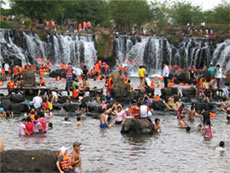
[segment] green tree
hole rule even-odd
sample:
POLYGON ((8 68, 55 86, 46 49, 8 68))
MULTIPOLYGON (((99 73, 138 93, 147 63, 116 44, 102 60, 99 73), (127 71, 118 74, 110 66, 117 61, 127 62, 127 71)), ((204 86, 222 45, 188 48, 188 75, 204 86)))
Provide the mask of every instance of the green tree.
POLYGON ((225 0, 223 0, 222 3, 215 8, 214 9, 214 15, 213 13, 214 22, 217 24, 230 24, 230 2, 228 2, 225 0))
POLYGON ((116 1, 110 1, 110 5, 112 18, 118 29, 119 30, 123 31, 127 31, 131 29, 131 27, 135 26, 139 27, 149 21, 150 21, 151 17, 151 12, 150 7, 146 0, 134 0, 126 1, 122 0, 118 0, 116 1))
POLYGON ((194 6, 189 2, 184 1, 180 2, 174 2, 171 7, 170 10, 169 14, 172 18, 174 24, 179 25, 185 25, 188 23, 198 24, 202 22, 203 20, 203 14, 201 9, 200 6, 194 6))

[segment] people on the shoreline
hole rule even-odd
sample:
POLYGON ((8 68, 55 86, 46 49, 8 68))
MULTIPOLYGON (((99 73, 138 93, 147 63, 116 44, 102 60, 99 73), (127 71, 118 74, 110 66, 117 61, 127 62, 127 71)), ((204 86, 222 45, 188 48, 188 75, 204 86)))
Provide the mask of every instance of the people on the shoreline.
POLYGON ((163 64, 163 73, 164 83, 164 87, 168 87, 168 82, 169 72, 170 74, 169 68, 167 64, 163 64))

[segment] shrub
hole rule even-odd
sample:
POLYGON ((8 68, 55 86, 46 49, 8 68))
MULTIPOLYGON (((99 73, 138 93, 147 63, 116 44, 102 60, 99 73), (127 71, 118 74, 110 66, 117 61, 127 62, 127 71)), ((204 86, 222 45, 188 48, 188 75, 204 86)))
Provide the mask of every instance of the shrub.
POLYGON ((11 24, 7 21, 0 21, 0 28, 7 29, 12 29, 13 28, 11 24))

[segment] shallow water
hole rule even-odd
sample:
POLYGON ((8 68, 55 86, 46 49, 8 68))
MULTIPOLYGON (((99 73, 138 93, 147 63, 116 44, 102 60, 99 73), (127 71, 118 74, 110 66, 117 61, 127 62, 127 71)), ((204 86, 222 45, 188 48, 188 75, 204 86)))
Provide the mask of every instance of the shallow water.
MULTIPOLYGON (((75 140, 82 143, 81 147, 82 165, 83 172, 107 172, 111 173, 120 172, 167 172, 219 172, 229 172, 230 167, 229 163, 230 155, 230 142, 229 138, 230 130, 230 125, 225 123, 225 115, 221 113, 217 114, 217 118, 212 121, 213 127, 213 138, 209 141, 205 141, 202 135, 196 132, 196 128, 200 121, 197 117, 194 123, 190 123, 191 129, 191 133, 186 133, 184 129, 177 129, 177 118, 166 111, 164 117, 155 112, 153 115, 153 120, 157 117, 161 119, 162 129, 162 133, 149 137, 131 137, 120 135, 121 125, 115 125, 110 129, 105 129, 101 130, 99 127, 99 121, 88 117, 81 128, 75 125, 76 119, 73 117, 70 118, 71 124, 63 124, 63 117, 57 116, 47 120, 53 123, 54 129, 47 132, 47 134, 29 137, 19 137, 19 118, 7 120, 1 118, 0 125, 0 138, 3 140, 6 150, 17 149, 24 149, 28 150, 37 149, 46 149, 57 150, 64 145, 71 150, 72 144, 75 140), (222 155, 215 150, 220 140, 226 141, 226 151, 222 155)), ((67 114, 66 112, 61 111, 53 113, 63 114, 67 114)), ((95 85, 103 85, 96 82, 95 85)))

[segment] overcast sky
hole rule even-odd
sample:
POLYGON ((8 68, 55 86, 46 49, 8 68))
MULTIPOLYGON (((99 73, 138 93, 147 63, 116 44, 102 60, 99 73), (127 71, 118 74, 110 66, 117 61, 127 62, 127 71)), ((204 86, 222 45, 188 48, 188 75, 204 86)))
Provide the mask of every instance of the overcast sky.
MULTIPOLYGON (((222 0, 186 0, 191 2, 195 5, 199 5, 201 6, 203 10, 208 10, 213 8, 218 5, 218 4, 222 2, 222 0)), ((6 3, 5 7, 8 8, 9 8, 9 0, 4 0, 6 3)), ((177 0, 180 1, 182 0, 177 0)), ((148 0, 150 1, 152 0, 148 0)), ((161 0, 157 0, 159 1, 161 0)), ((168 0, 170 1, 172 0, 168 0)))

